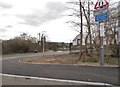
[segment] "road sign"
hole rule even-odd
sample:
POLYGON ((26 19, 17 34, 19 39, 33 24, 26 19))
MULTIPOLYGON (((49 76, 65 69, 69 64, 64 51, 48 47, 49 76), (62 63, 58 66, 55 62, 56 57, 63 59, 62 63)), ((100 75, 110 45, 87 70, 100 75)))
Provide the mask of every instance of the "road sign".
POLYGON ((104 23, 100 23, 100 37, 103 36, 105 36, 104 31, 104 23))
POLYGON ((108 19, 109 17, 108 13, 103 13, 105 14, 96 15, 95 18, 95 22, 100 22, 108 19))
MULTIPOLYGON (((108 18, 110 16, 108 15, 108 6, 105 6, 99 9, 97 9, 94 11, 94 16, 95 16, 95 22, 101 22, 101 21, 107 20, 108 18)), ((100 1, 100 0, 99 0, 100 1)), ((102 0, 101 1, 102 1, 102 0)))
POLYGON ((107 20, 109 16, 108 13, 108 9, 109 3, 105 0, 98 0, 94 8, 96 9, 94 12, 95 18, 95 22, 99 22, 100 24, 100 63, 102 67, 104 64, 104 46, 103 42, 104 36, 104 23, 101 23, 102 21, 107 20))
POLYGON ((100 9, 96 9, 94 12, 94 16, 107 13, 108 11, 108 7, 104 7, 100 9))
POLYGON ((102 8, 110 5, 109 4, 106 0, 98 0, 96 4, 95 5, 94 9, 97 9, 102 8))

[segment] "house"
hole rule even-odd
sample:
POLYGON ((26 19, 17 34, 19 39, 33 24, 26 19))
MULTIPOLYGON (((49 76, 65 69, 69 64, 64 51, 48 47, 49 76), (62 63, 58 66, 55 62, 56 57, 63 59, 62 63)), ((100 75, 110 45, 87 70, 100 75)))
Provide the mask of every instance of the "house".
POLYGON ((80 43, 80 34, 78 34, 73 40, 73 45, 79 45, 80 43))

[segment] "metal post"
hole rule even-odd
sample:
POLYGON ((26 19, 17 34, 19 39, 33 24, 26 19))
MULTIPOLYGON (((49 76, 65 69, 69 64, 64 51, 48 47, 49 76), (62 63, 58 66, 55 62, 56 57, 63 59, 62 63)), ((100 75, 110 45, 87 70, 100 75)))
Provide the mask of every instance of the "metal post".
POLYGON ((40 40, 40 32, 39 34, 39 42, 40 40))
POLYGON ((40 37, 40 33, 38 33, 39 38, 38 43, 38 44, 42 44, 39 42, 41 41, 40 37))
POLYGON ((45 38, 44 37, 46 36, 43 36, 43 53, 44 51, 44 46, 45 38))
POLYGON ((104 40, 103 42, 104 37, 102 35, 100 38, 100 45, 101 43, 100 50, 100 57, 101 61, 100 59, 100 65, 103 66, 104 66, 104 43, 103 45, 104 40))
POLYGON ((100 65, 103 66, 104 66, 104 23, 99 23, 100 25, 100 65))

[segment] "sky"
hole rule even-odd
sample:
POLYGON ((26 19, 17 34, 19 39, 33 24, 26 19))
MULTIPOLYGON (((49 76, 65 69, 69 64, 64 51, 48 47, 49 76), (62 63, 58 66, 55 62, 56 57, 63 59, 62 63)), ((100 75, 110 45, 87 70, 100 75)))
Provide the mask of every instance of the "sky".
POLYGON ((72 29, 66 22, 70 20, 71 20, 71 18, 67 16, 66 16, 68 12, 67 5, 66 1, 67 2, 71 0, 0 0, 0 39, 8 39, 13 38, 16 36, 18 36, 23 33, 27 33, 33 36, 38 38, 38 33, 42 33, 41 34, 44 32, 48 38, 47 39, 54 42, 71 42, 78 33, 79 35, 79 33, 72 29))

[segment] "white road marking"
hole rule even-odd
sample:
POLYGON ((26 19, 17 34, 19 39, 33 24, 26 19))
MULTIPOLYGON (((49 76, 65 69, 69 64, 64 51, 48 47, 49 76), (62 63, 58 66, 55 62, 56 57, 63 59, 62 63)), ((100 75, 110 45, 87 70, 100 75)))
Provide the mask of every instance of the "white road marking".
POLYGON ((80 84, 93 85, 103 85, 110 86, 110 84, 105 83, 93 82, 89 82, 81 81, 69 80, 57 79, 47 78, 37 77, 25 76, 15 75, 5 74, 1 74, 0 72, 0 75, 5 76, 16 78, 30 79, 33 80, 31 79, 36 80, 42 80, 53 81, 60 82, 73 83, 80 84))

